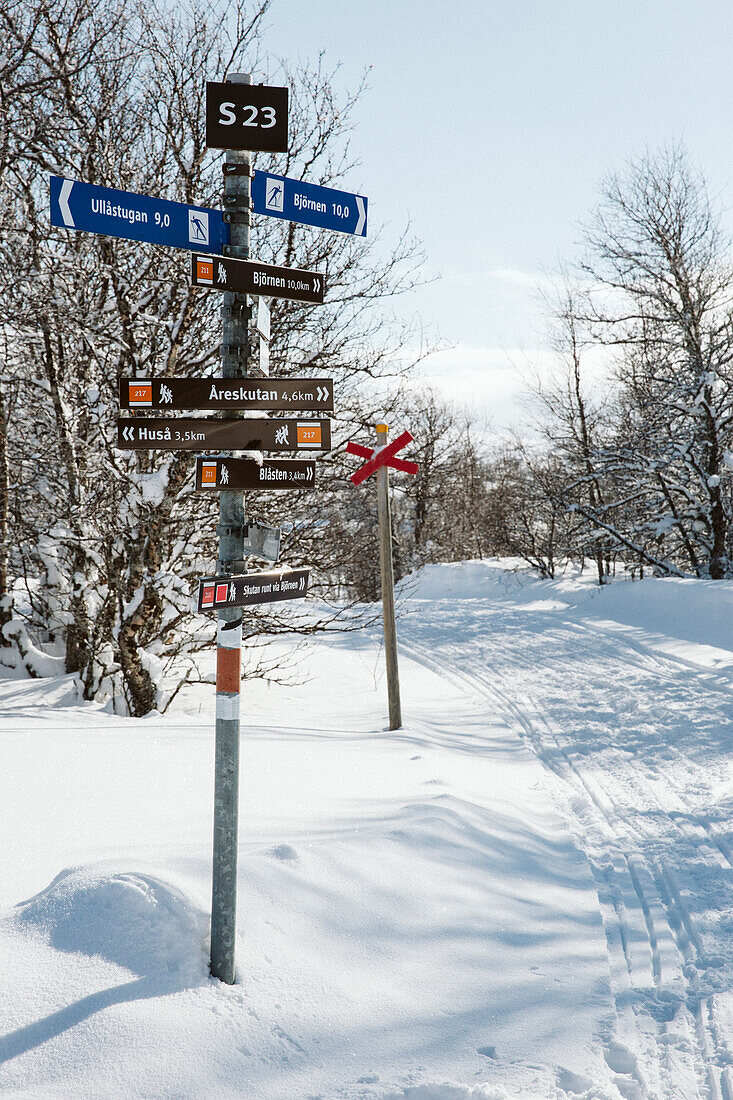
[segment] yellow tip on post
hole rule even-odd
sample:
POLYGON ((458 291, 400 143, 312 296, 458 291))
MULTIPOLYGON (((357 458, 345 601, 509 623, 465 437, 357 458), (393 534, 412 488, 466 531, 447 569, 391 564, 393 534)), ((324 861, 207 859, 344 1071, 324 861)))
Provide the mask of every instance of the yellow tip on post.
POLYGON ((384 424, 377 424, 376 426, 376 430, 379 431, 388 431, 388 425, 384 424))

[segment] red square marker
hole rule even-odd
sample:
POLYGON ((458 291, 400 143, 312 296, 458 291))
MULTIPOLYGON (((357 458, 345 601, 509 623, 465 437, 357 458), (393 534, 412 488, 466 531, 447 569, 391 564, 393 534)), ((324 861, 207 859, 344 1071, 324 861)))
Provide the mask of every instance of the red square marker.
POLYGON ((216 584, 216 592, 215 601, 217 604, 226 602, 228 594, 228 583, 216 584))

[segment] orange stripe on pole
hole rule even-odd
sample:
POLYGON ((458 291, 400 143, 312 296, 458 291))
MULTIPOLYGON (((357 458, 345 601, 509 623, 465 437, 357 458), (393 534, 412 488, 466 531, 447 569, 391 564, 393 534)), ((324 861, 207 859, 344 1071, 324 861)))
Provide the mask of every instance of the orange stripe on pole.
POLYGON ((235 693, 240 691, 240 649, 219 647, 217 651, 217 676, 216 687, 217 693, 235 693))

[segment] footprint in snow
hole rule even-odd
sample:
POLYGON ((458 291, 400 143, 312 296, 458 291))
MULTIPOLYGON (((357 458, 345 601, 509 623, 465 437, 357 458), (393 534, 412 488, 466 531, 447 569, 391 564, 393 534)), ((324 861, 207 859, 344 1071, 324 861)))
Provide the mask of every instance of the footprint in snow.
POLYGON ((497 1059, 496 1047, 492 1045, 488 1046, 483 1046, 477 1049, 477 1053, 489 1058, 493 1059, 497 1059))
POLYGON ((273 1034, 284 1042, 288 1044, 300 1053, 305 1054, 306 1052, 303 1047, 277 1024, 272 1026, 271 1030, 273 1034))
POLYGON ((588 1078, 580 1074, 574 1072, 564 1067, 560 1067, 557 1076, 557 1082, 558 1086, 563 1092, 571 1094, 588 1094, 593 1087, 593 1082, 588 1078))
POLYGON ((281 844, 267 850, 265 854, 282 861, 296 861, 298 857, 295 849, 289 845, 285 844, 281 844))

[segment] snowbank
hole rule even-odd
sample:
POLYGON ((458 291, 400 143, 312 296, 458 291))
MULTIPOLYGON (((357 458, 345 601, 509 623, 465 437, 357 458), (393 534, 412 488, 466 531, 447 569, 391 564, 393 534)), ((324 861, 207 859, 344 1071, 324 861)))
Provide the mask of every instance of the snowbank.
POLYGON ((77 701, 68 678, 0 681, 0 831, 3 837, 0 915, 0 1091, 23 1097, 245 1097, 249 1100, 526 1100, 584 1096, 598 1100, 669 1095, 670 1074, 680 1081, 679 1096, 704 1094, 708 1062, 721 1097, 727 1089, 725 1036, 733 1011, 725 995, 733 968, 729 942, 733 840, 730 827, 730 694, 720 671, 733 648, 726 623, 732 585, 653 580, 595 588, 589 578, 569 576, 550 583, 492 561, 427 568, 404 585, 399 635, 405 729, 388 733, 379 631, 315 639, 298 687, 246 682, 243 693, 237 985, 225 988, 207 975, 206 943, 211 876, 213 689, 199 684, 180 692, 169 715, 126 720, 77 701), (714 677, 691 666, 718 653, 714 677))

